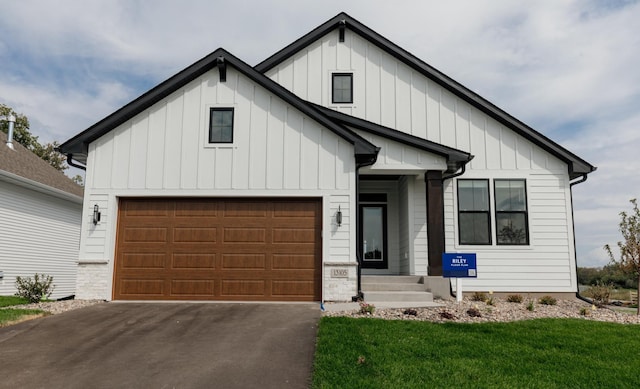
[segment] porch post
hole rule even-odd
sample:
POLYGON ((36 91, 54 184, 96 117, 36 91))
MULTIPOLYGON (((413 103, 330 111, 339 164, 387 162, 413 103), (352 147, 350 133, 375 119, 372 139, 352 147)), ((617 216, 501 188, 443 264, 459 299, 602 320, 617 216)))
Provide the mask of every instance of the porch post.
POLYGON ((430 276, 437 276, 442 275, 442 255, 445 251, 444 220, 443 185, 441 171, 430 170, 425 173, 427 212, 426 218, 427 222, 428 254, 428 272, 430 276))

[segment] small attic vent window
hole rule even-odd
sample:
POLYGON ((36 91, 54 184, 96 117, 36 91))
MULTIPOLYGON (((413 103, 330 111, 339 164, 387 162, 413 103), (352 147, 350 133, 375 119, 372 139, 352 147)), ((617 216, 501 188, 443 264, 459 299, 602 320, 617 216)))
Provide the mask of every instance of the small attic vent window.
POLYGON ((353 73, 332 73, 332 103, 345 103, 349 104, 353 103, 353 73))
POLYGON ((210 108, 210 115, 209 138, 209 143, 233 143, 233 126, 234 108, 210 108))

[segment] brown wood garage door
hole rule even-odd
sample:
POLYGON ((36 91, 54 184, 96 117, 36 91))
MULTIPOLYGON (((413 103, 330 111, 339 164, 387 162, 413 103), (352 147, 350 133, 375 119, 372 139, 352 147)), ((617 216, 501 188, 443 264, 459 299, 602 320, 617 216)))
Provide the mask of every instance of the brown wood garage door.
POLYGON ((143 199, 120 199, 118 218, 113 298, 117 300, 234 300, 277 301, 319 301, 321 297, 321 204, 319 199, 143 199))

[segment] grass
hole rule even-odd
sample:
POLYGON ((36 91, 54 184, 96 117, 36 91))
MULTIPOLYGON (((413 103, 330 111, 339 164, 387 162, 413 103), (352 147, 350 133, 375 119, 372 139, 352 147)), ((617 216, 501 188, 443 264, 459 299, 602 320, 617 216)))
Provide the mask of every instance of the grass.
MULTIPOLYGON (((630 292, 636 292, 638 289, 624 289, 621 288, 617 289, 611 289, 610 300, 622 300, 627 301, 631 300, 630 292)), ((585 297, 592 298, 593 296, 590 290, 588 288, 581 292, 581 295, 585 297)))
POLYGON ((0 308, 4 308, 6 309, 0 309, 0 327, 3 327, 46 315, 45 311, 37 310, 32 310, 8 308, 4 307, 9 307, 28 303, 27 299, 15 296, 0 296, 0 308))
POLYGON ((47 315, 47 313, 43 311, 39 310, 11 309, 0 309, 0 327, 4 327, 47 315))
POLYGON ((28 303, 28 300, 24 298, 16 296, 0 296, 0 307, 4 307, 17 305, 26 304, 28 303))
POLYGON ((376 319, 357 319, 341 317, 323 317, 319 327, 313 383, 313 388, 516 388, 599 387, 636 388, 640 355, 640 326, 615 324, 576 319, 543 319, 506 323, 484 323, 480 324, 416 322, 410 321, 388 321, 376 319))

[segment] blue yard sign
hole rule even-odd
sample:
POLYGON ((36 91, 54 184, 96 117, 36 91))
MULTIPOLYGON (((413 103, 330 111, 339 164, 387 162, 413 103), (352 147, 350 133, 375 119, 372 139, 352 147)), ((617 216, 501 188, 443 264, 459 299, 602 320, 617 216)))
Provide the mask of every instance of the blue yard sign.
POLYGON ((476 253, 442 253, 443 277, 458 278, 477 278, 476 257, 476 253))

